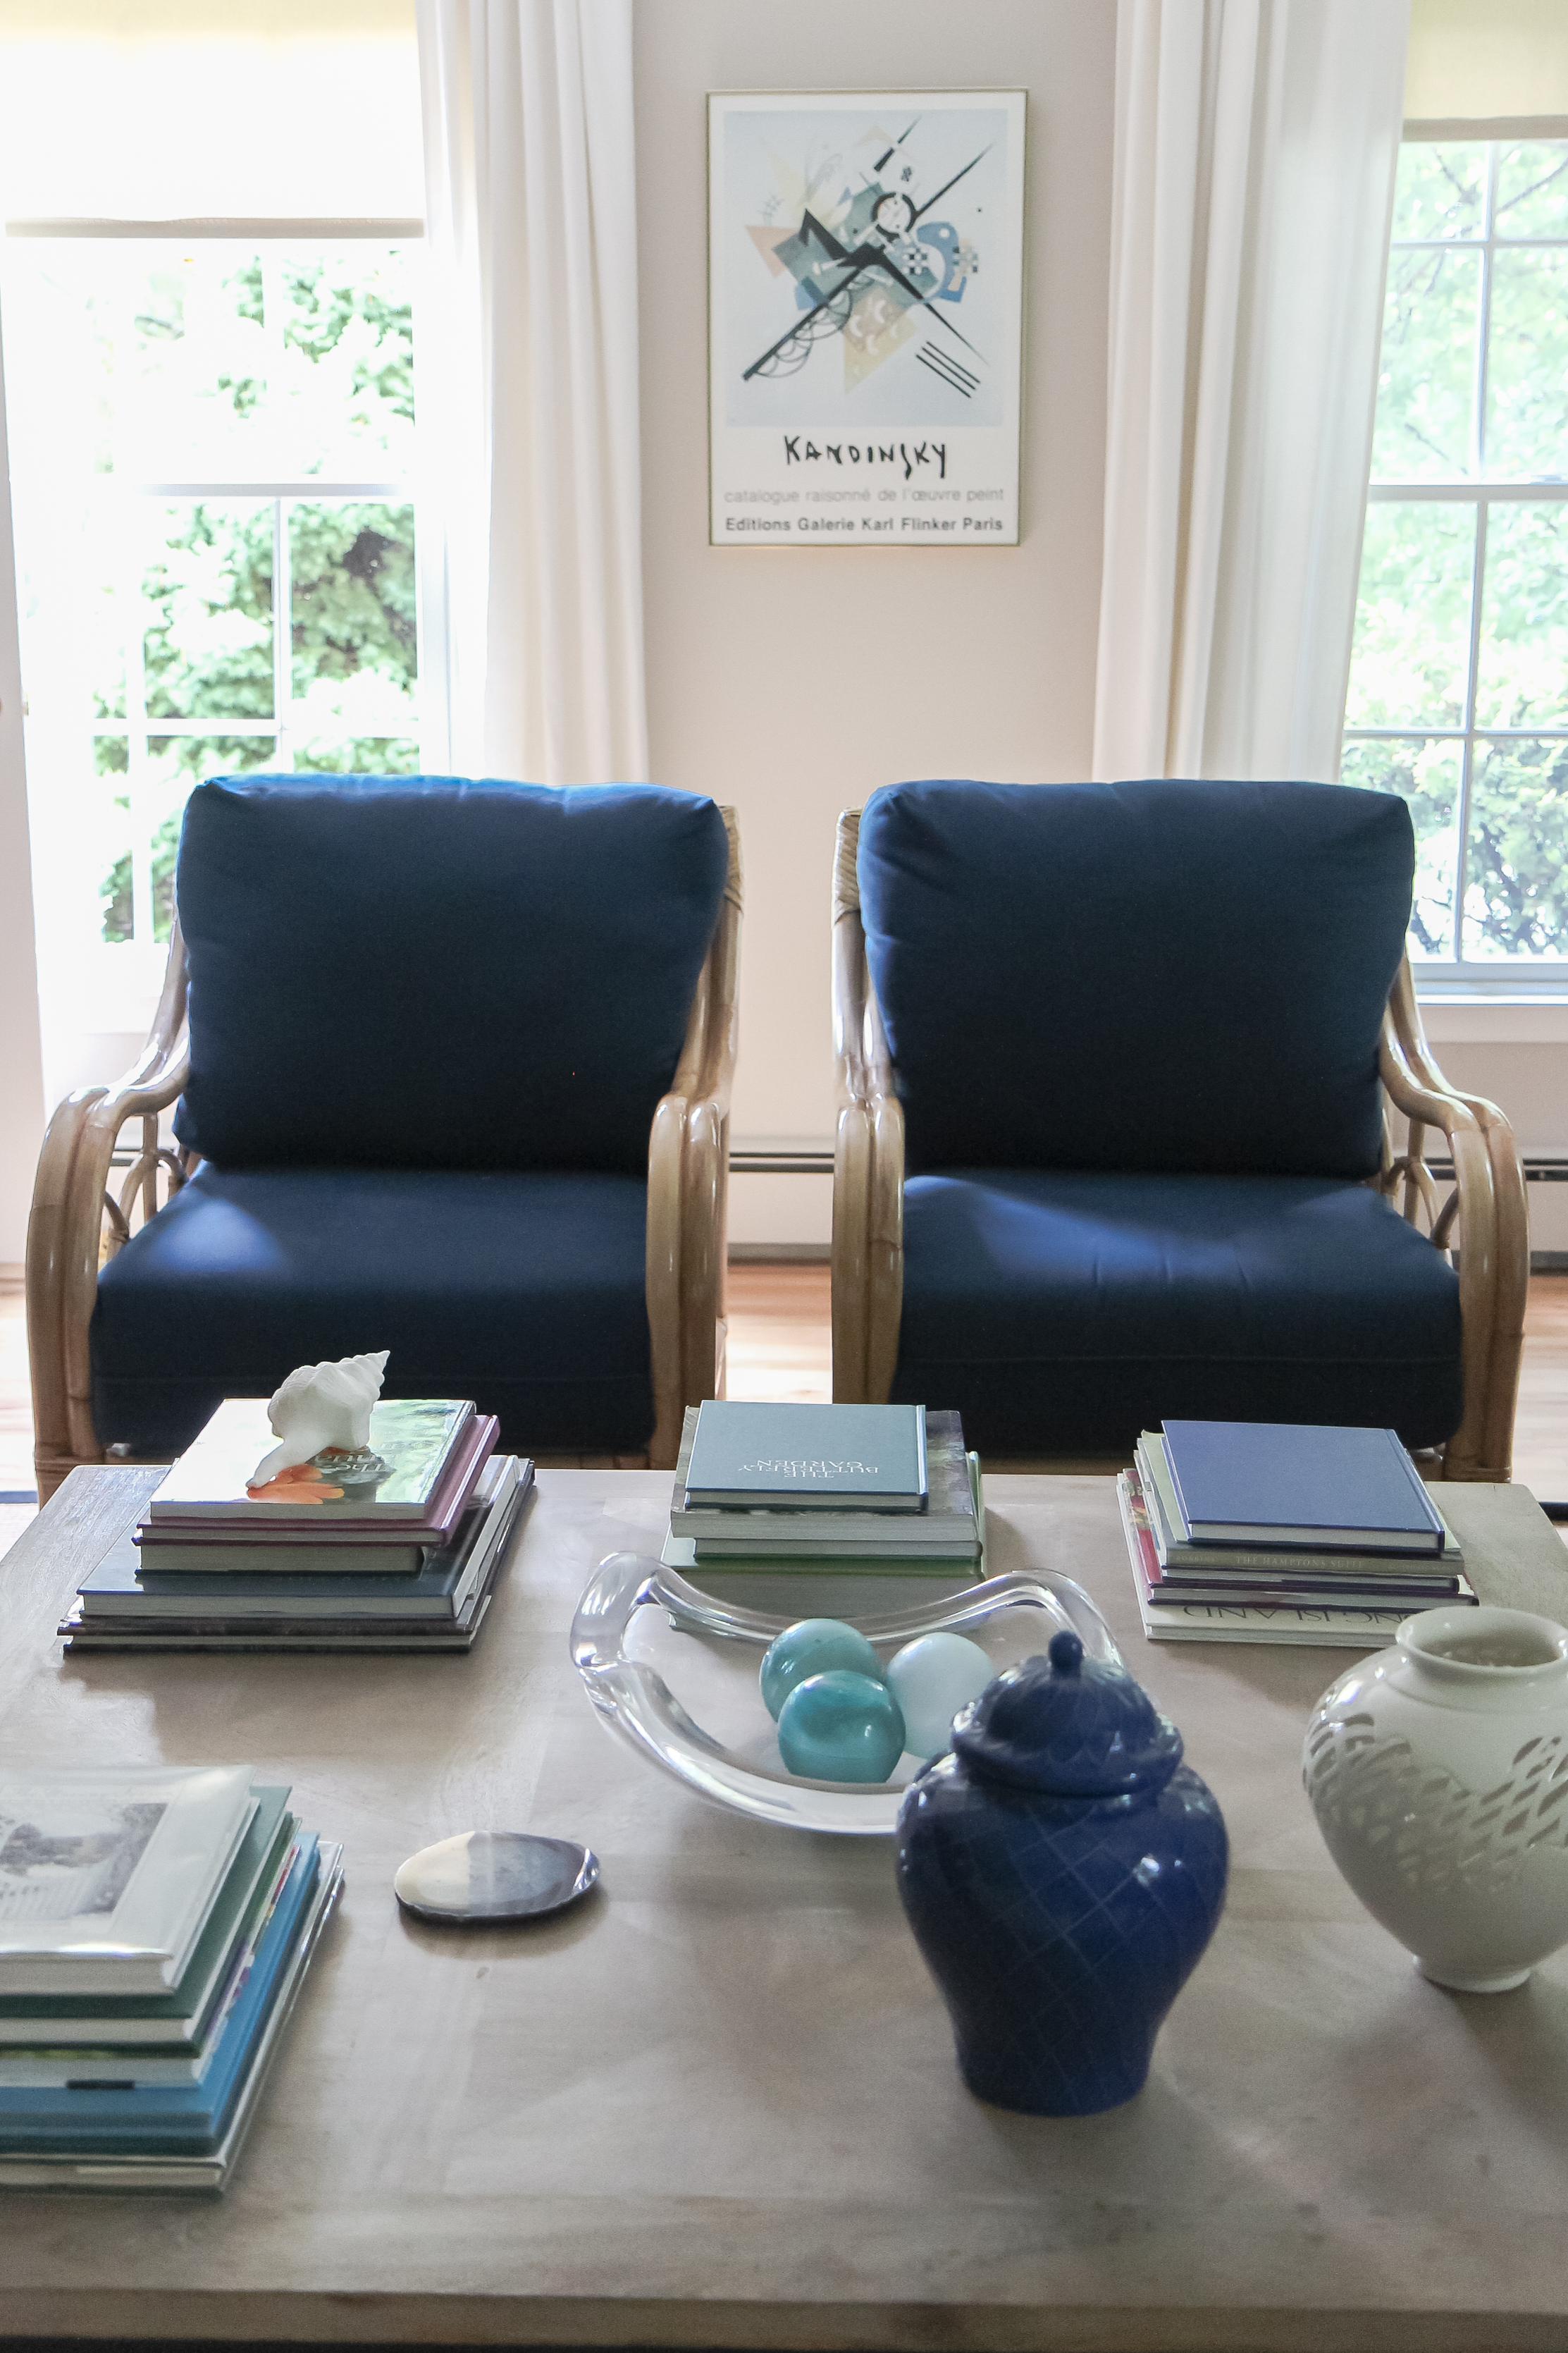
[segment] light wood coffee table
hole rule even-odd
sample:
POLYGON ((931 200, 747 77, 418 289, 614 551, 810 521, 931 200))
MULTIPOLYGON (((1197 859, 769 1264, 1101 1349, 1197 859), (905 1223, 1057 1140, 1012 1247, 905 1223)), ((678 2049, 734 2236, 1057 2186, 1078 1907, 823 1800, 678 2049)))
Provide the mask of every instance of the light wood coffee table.
MULTIPOLYGON (((658 1547, 669 1482, 657 1473, 546 1472, 479 1648, 468 1658, 63 1656, 52 1631, 80 1571, 131 1521, 156 1472, 79 1470, 0 1567, 0 1752, 9 1760, 250 1761, 346 1851, 347 1896, 301 2001, 234 2187, 224 2200, 20 2193, 0 2197, 0 2333, 513 2344, 937 2348, 1561 2348, 1568 2344, 1568 1957, 1508 1997, 1456 1997, 1425 1982, 1331 1868, 1298 1781, 1305 1715, 1348 1651, 1150 1647, 1141 1635, 1110 1482, 1080 1477, 988 1482, 994 1567, 1055 1567, 1084 1582, 1224 1805, 1234 1850, 1229 1904, 1215 1941, 1161 2035, 1147 2090, 1121 2111, 1078 2122, 1027 2119, 979 2105, 959 2084, 945 2016, 899 1912, 889 1844, 770 1830, 705 1805, 612 1742, 571 1670, 564 1636, 579 1589, 606 1551, 658 1547), (603 1859, 603 1894, 552 1926, 462 1933, 400 1917, 390 1881, 406 1853, 457 1829, 527 1826, 586 1840, 603 1859)), ((1446 1491, 1480 1583, 1568 1617, 1568 1556, 1522 1490, 1446 1491)))

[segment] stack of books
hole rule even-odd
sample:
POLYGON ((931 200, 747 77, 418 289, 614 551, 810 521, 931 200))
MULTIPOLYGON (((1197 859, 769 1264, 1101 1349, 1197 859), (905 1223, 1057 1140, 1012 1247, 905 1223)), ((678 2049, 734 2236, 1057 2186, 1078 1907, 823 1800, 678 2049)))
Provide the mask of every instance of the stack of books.
POLYGON ((59 1630, 73 1651, 139 1649, 397 1651, 468 1650, 479 1632, 516 1517, 533 1480, 532 1462, 494 1452, 497 1423, 464 1400, 385 1400, 371 1409, 370 1448, 336 1469, 329 1453, 261 1490, 246 1483, 272 1441, 265 1399, 227 1399, 152 1496, 136 1528, 90 1570, 59 1630))
POLYGON ((302 1978, 342 1887, 341 1847, 325 1844, 289 1810, 289 1788, 254 1785, 248 1766, 205 1768, 7 1767, 0 1770, 0 2186, 221 2189, 225 2186, 302 1978))
POLYGON ((685 1414, 664 1563, 684 1573, 695 1567, 942 1576, 973 1576, 982 1562, 984 1526, 978 1458, 966 1453, 959 1414, 915 1406, 820 1405, 709 1401, 685 1414))
POLYGON ((1390 1641, 1402 1619, 1429 1608, 1476 1603, 1459 1547, 1395 1432, 1372 1429, 1167 1420, 1162 1431, 1142 1434, 1132 1469, 1119 1479, 1120 1500, 1144 1629, 1152 1639, 1281 1642, 1375 1648, 1390 1641))

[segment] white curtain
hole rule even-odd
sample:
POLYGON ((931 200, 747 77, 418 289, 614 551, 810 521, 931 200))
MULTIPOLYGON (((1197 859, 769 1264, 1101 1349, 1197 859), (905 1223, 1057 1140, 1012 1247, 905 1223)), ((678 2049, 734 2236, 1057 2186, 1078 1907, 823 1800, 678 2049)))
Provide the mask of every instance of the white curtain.
POLYGON ((631 0, 417 0, 426 156, 427 288, 419 332, 421 529, 426 551, 422 674, 428 765, 552 783, 640 779, 647 772, 642 624, 631 0))
POLYGON ((0 1124, 0 1272, 11 1272, 23 1263, 35 1164, 45 1124, 23 724, 23 704, 5 402, 4 356, 0 348, 0 1097, 6 1113, 0 1124))
POLYGON ((1097 677, 1094 773, 1100 778, 1171 776, 1332 780, 1337 775, 1374 406, 1383 296, 1402 106, 1409 0, 1119 0, 1105 540, 1097 677))

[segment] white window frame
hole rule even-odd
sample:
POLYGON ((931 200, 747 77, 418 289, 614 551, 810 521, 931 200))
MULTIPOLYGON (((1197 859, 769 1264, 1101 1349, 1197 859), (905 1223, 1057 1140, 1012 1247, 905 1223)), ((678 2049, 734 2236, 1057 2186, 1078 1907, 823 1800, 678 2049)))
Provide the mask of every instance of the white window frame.
MULTIPOLYGON (((146 708, 144 630, 132 625, 126 633, 124 717, 93 722, 90 739, 123 742, 127 745, 132 898, 132 936, 129 941, 99 943, 99 993, 121 1006, 131 980, 132 993, 150 997, 159 986, 168 947, 154 937, 153 854, 158 818, 152 796, 151 738, 251 736, 272 740, 277 768, 292 768, 294 734, 289 512, 294 502, 372 500, 416 507, 416 565, 423 565, 414 479, 407 475, 370 480, 312 477, 294 480, 124 480, 116 485, 119 495, 138 501, 216 500, 271 507, 273 551, 272 593, 273 715, 269 720, 209 715, 180 719, 150 714, 146 708)), ((7 238, 132 240, 187 247, 193 239, 255 246, 265 258, 268 246, 371 242, 389 245, 423 243, 425 224, 420 219, 268 217, 185 220, 19 219, 5 222, 7 238)), ((422 577, 416 596, 416 676, 424 683, 426 598, 422 577)), ((417 739, 425 723, 421 695, 409 731, 417 739)), ((127 610, 133 615, 141 602, 140 580, 132 584, 127 610)), ((275 298, 265 306, 279 316, 275 298)))
MULTIPOLYGON (((1465 693, 1461 724, 1449 728, 1433 726, 1343 727, 1342 746, 1357 742, 1451 743, 1460 748, 1460 795, 1458 817, 1458 860, 1455 918, 1461 944, 1472 780, 1477 745, 1512 740, 1568 741, 1568 726, 1478 727, 1475 715, 1489 515, 1492 505, 1510 502, 1550 504, 1568 502, 1568 481, 1486 477, 1485 441, 1493 266, 1497 252, 1568 250, 1568 237, 1514 238, 1495 233, 1500 151, 1524 136, 1468 140, 1457 125, 1440 140, 1406 141, 1405 144, 1485 145, 1487 149, 1481 236, 1393 240, 1390 252, 1479 253, 1478 315, 1470 438, 1470 474, 1446 481, 1369 482, 1367 504, 1425 503, 1473 506, 1478 512, 1473 550, 1465 693)), ((1412 967, 1423 999, 1522 1004, 1568 999, 1568 962, 1537 958, 1412 958, 1412 967)), ((1568 124, 1552 135, 1532 133, 1530 143, 1568 143, 1568 124)))

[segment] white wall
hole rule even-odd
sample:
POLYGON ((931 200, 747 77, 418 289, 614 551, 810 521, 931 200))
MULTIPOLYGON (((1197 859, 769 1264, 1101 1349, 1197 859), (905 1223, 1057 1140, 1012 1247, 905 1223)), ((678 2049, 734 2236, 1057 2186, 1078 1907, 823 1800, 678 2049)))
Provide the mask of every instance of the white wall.
MULTIPOLYGON (((1452 1084, 1496 1103, 1510 1120, 1525 1156, 1568 1157, 1568 1004, 1497 1007, 1448 1004, 1426 1007, 1424 1019, 1436 1058, 1452 1084)), ((1535 1181, 1527 1186, 1532 1251, 1568 1253, 1568 1182, 1535 1181)))
MULTIPOLYGON (((836 818, 883 782, 933 775, 1054 781, 1089 774, 1100 540, 1115 8, 1105 0, 873 0, 852 11, 831 0, 637 0, 636 63, 647 651, 652 777, 736 805, 747 869, 740 1060, 733 1125, 737 1144, 824 1145, 835 1124, 829 1008, 829 892, 836 818), (711 89, 933 88, 957 85, 1028 89, 1022 544, 1016 549, 711 549, 707 543, 705 93, 711 89)), ((826 1178, 737 1176, 731 1187, 731 1235, 738 1240, 826 1239, 831 1189, 826 1178)))
MULTIPOLYGON (((657 781, 710 793, 739 807, 748 872, 735 1142, 742 1146, 823 1147, 834 1119, 828 999, 829 884, 835 818, 882 781, 934 774, 1048 780, 1089 775, 1103 480, 1103 418, 1115 7, 1100 0, 872 0, 854 12, 831 0, 638 0, 637 52, 645 548, 652 775, 657 781), (955 81, 1029 90, 1023 545, 1017 549, 710 549, 706 539, 705 91, 712 89, 944 87, 955 81)), ((1528 1153, 1568 1155, 1568 1008, 1430 1008, 1430 1034, 1452 1079, 1500 1103, 1528 1153)), ((826 1241, 831 1187, 824 1177, 737 1176, 731 1188, 731 1237, 741 1243, 826 1241)), ((1530 1187, 1536 1247, 1568 1250, 1568 1185, 1530 1187)))

